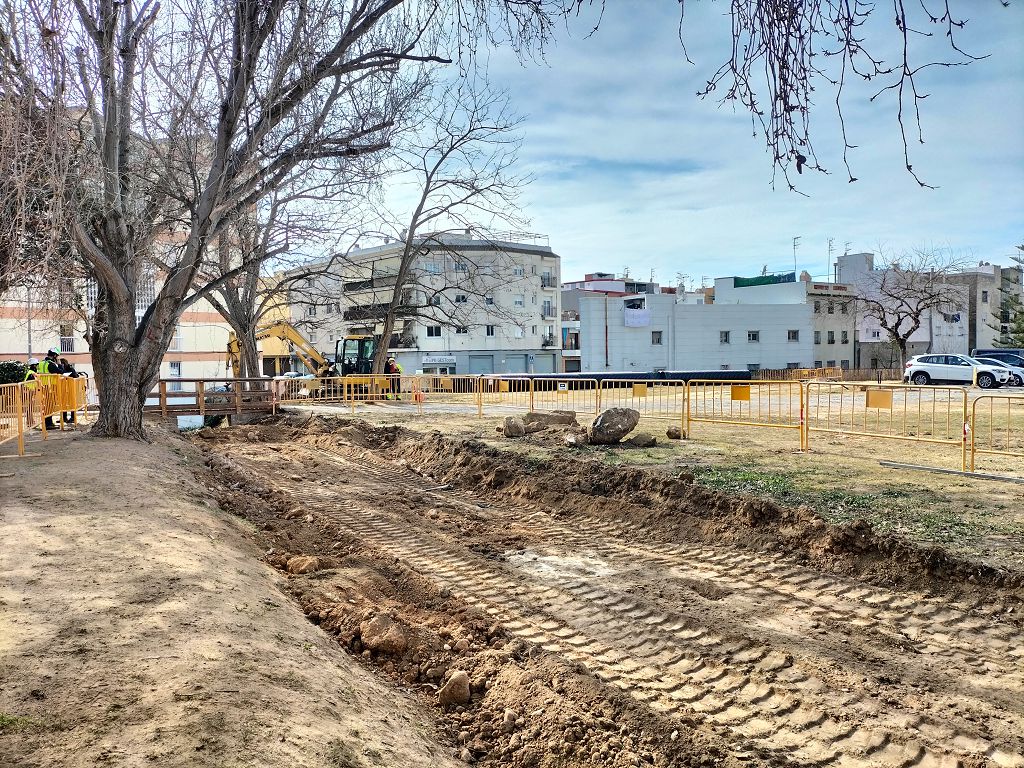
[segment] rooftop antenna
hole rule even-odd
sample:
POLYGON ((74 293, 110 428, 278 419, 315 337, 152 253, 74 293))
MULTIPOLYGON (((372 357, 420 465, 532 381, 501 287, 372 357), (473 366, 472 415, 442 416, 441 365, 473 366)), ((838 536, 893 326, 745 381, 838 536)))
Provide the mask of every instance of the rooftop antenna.
POLYGON ((650 272, 650 282, 654 284, 655 280, 656 272, 654 268, 652 268, 650 272))
POLYGON ((623 271, 623 277, 627 279, 629 278, 629 268, 630 267, 626 266, 623 271))
POLYGON ((850 253, 851 243, 852 242, 846 241, 844 244, 844 255, 848 255, 850 253))
POLYGON ((826 270, 825 275, 826 281, 832 269, 832 258, 834 250, 834 238, 828 238, 828 244, 827 248, 828 252, 828 257, 826 270))
POLYGON ((793 237, 793 247, 794 269, 795 274, 797 270, 797 250, 799 246, 800 236, 793 237))

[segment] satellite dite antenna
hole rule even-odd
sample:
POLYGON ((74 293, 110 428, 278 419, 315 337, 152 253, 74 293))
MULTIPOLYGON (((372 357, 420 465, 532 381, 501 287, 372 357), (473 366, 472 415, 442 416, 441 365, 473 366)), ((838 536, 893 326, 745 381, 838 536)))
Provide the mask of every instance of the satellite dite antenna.
POLYGON ((793 237, 793 247, 794 269, 794 274, 797 270, 797 250, 799 246, 800 236, 793 237))

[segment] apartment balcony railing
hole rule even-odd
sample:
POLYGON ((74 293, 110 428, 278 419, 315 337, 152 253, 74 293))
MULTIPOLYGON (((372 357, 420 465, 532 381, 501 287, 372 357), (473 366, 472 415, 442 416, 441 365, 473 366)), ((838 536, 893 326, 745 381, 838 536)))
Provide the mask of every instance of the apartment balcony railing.
POLYGON ((541 344, 542 348, 545 348, 555 346, 556 341, 554 335, 547 335, 542 338, 541 344))
POLYGON ((558 283, 553 275, 541 275, 541 284, 543 288, 555 288, 559 287, 558 283))
POLYGON ((383 317, 386 313, 389 307, 389 303, 374 303, 376 304, 358 305, 345 309, 343 316, 343 320, 355 320, 378 319, 383 317))
POLYGON ((545 306, 542 310, 542 317, 545 319, 554 319, 558 316, 554 307, 547 307, 545 306))

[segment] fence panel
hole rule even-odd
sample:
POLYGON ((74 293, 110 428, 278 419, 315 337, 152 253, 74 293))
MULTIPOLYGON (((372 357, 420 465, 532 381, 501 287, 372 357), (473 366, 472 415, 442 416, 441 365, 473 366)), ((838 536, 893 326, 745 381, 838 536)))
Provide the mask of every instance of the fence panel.
MULTIPOLYGON (((976 456, 980 455, 1024 458, 1024 395, 1001 395, 985 394, 977 397, 971 405, 969 465, 970 471, 975 471, 976 456)), ((1019 466, 1021 462, 1013 462, 1019 466)))
POLYGON ((800 443, 803 448, 803 426, 804 385, 799 381, 738 381, 692 380, 688 384, 684 422, 684 435, 691 436, 694 423, 713 423, 752 427, 764 427, 796 430, 799 434, 800 443))
POLYGON ((596 416, 600 409, 600 389, 597 379, 563 379, 533 379, 533 400, 531 409, 538 411, 552 411, 556 410, 571 411, 581 414, 592 414, 596 416))
POLYGON ((529 411, 534 409, 534 380, 527 377, 501 377, 487 376, 480 379, 480 387, 482 407, 493 406, 499 406, 512 409, 529 411))
POLYGON ((479 416, 482 412, 481 389, 481 377, 464 375, 420 375, 413 378, 413 397, 421 412, 442 405, 453 406, 460 411, 471 412, 479 416))
POLYGON ((671 419, 681 423, 685 406, 687 383, 681 380, 653 380, 605 379, 600 382, 597 411, 615 407, 630 408, 639 412, 642 418, 671 419))

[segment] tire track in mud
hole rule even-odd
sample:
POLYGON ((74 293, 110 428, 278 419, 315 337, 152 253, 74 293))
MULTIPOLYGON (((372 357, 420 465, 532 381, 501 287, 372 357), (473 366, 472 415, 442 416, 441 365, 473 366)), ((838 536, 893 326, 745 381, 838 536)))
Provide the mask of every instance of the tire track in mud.
MULTIPOLYGON (((598 577, 560 577, 557 587, 532 581, 529 571, 489 560, 428 530, 418 531, 377 511, 371 497, 376 485, 424 493, 420 477, 381 464, 302 448, 321 459, 327 458, 349 470, 346 496, 357 482, 368 486, 368 503, 303 483, 281 484, 282 488, 378 549, 400 558, 419 571, 442 582, 467 603, 477 605, 523 639, 584 666, 608 685, 615 685, 664 715, 694 718, 728 742, 746 744, 754 753, 807 765, 956 766, 984 754, 996 765, 1024 765, 1019 744, 1005 749, 959 718, 942 719, 846 690, 831 688, 787 653, 743 632, 717 631, 706 620, 606 587, 598 577)), ((882 590, 846 585, 812 572, 770 563, 761 564, 746 555, 697 547, 644 543, 624 545, 614 538, 638 533, 601 520, 592 520, 600 535, 590 536, 560 524, 533 508, 521 508, 524 519, 563 547, 578 546, 604 554, 635 561, 638 548, 668 570, 681 568, 688 578, 713 579, 753 594, 750 599, 785 603, 800 610, 827 612, 817 588, 854 606, 841 616, 845 621, 868 620, 858 603, 859 589, 884 600, 882 590)), ((947 625, 958 620, 955 612, 932 606, 923 614, 947 625)), ((909 612, 921 624, 928 624, 918 611, 909 612)), ((887 609, 904 618, 891 600, 887 609)), ((442 501, 453 503, 448 491, 442 501)), ((260 464, 269 458, 252 456, 260 464)), ((480 506, 463 500, 478 512, 480 506)))

